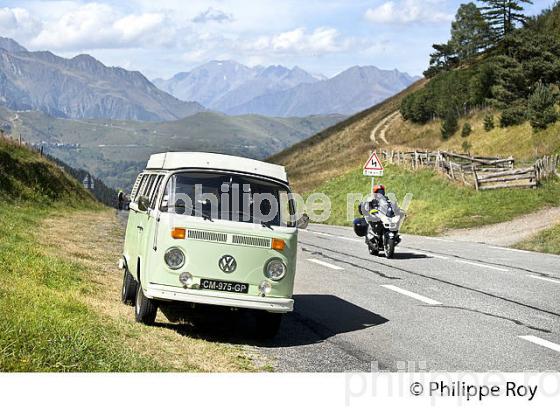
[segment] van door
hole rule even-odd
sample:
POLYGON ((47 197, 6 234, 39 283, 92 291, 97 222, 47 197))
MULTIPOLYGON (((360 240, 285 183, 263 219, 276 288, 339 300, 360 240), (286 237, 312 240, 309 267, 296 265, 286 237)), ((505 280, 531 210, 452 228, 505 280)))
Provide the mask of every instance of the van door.
POLYGON ((138 198, 146 194, 151 180, 153 180, 154 175, 144 174, 142 180, 134 198, 131 199, 129 219, 127 229, 126 241, 128 242, 129 259, 129 270, 137 280, 138 278, 139 267, 138 262, 143 252, 141 241, 144 222, 144 217, 147 212, 140 211, 138 207, 138 198))
POLYGON ((137 224, 138 232, 138 247, 139 251, 138 258, 140 262, 139 272, 141 281, 145 278, 145 267, 148 266, 149 257, 152 252, 152 247, 151 240, 153 233, 153 227, 154 223, 153 210, 151 207, 154 199, 154 195, 156 191, 156 186, 158 181, 161 181, 162 175, 151 174, 147 183, 143 195, 149 198, 150 208, 146 212, 139 211, 137 224))
POLYGON ((140 243, 140 248, 143 252, 141 256, 142 264, 140 269, 143 280, 145 280, 148 267, 153 265, 152 258, 156 250, 156 245, 155 238, 157 233, 159 222, 159 210, 157 204, 161 189, 162 182, 164 178, 164 175, 158 175, 156 178, 149 195, 150 202, 149 209, 145 216, 144 228, 142 232, 142 237, 140 243))

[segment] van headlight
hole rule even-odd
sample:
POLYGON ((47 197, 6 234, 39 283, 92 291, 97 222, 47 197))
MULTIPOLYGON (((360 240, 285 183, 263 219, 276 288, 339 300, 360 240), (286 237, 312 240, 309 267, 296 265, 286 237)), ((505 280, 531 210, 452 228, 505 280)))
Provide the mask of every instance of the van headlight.
POLYGON ((182 250, 176 247, 172 247, 167 250, 164 256, 165 263, 172 269, 175 270, 179 269, 184 266, 185 262, 185 256, 182 250))
POLYGON ((272 259, 267 262, 265 269, 265 276, 270 279, 275 281, 279 281, 285 276, 287 269, 286 265, 279 259, 272 259))

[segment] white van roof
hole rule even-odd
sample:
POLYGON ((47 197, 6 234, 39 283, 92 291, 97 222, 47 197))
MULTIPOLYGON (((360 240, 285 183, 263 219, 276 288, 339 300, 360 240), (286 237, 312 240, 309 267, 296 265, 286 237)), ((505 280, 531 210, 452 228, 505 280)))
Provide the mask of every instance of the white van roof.
POLYGON ((213 153, 199 152, 168 152, 151 155, 147 165, 146 169, 151 170, 173 170, 187 168, 207 169, 233 171, 255 174, 268 177, 288 183, 287 175, 284 167, 279 165, 264 162, 252 159, 234 156, 213 153))

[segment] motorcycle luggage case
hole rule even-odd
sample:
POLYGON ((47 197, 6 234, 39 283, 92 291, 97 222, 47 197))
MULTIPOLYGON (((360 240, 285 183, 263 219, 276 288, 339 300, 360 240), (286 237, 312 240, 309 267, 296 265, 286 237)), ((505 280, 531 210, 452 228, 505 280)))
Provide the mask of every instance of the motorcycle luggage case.
POLYGON ((353 224, 354 231, 356 235, 360 237, 364 237, 366 234, 368 225, 365 219, 366 218, 360 217, 362 218, 358 218, 354 219, 353 224))

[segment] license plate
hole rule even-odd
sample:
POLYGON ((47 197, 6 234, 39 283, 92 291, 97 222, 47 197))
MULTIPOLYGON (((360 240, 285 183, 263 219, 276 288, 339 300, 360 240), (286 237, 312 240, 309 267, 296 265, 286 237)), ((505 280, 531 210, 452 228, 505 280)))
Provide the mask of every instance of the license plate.
POLYGON ((200 289, 220 291, 236 293, 248 293, 249 285, 245 283, 242 283, 223 281, 207 279, 200 279, 200 289))

